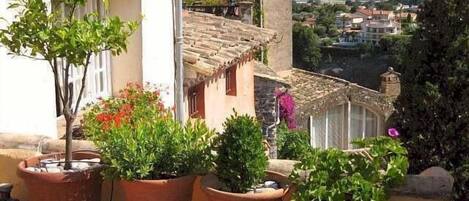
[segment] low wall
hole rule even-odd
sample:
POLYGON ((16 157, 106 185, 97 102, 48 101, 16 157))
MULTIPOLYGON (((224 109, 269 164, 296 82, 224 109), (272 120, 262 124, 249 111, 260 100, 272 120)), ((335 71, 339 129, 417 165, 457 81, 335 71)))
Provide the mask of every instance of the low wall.
MULTIPOLYGON (((18 134, 14 134, 0 133, 0 149, 19 149, 30 150, 39 152, 44 153, 64 152, 65 146, 65 140, 56 139, 52 139, 44 136, 37 136, 18 134)), ((72 145, 72 151, 83 150, 96 150, 96 148, 92 142, 84 140, 73 140, 72 145)))
POLYGON ((27 200, 26 193, 26 189, 24 185, 22 180, 18 177, 16 173, 18 164, 23 160, 30 157, 41 155, 39 152, 27 150, 17 149, 0 149, 0 183, 9 183, 13 184, 12 196, 22 201, 27 200))

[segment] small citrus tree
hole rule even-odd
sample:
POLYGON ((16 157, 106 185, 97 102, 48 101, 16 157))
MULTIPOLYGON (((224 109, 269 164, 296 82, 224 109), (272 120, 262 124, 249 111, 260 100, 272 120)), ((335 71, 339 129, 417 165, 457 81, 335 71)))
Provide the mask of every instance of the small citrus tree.
POLYGON ((113 55, 117 55, 126 50, 126 43, 128 38, 137 28, 137 22, 123 22, 117 17, 103 17, 96 13, 87 14, 82 17, 77 17, 76 12, 79 7, 85 5, 86 0, 58 0, 53 3, 63 4, 65 9, 51 12, 42 0, 13 0, 8 9, 18 10, 17 19, 4 29, 0 29, 0 42, 14 55, 21 56, 37 60, 47 61, 53 73, 56 90, 63 108, 62 112, 66 121, 66 150, 65 169, 70 169, 72 156, 71 144, 72 138, 72 125, 76 118, 85 87, 86 79, 91 57, 103 51, 110 51, 113 55), (73 86, 68 82, 72 68, 83 68, 83 76, 78 94, 73 94, 73 86))

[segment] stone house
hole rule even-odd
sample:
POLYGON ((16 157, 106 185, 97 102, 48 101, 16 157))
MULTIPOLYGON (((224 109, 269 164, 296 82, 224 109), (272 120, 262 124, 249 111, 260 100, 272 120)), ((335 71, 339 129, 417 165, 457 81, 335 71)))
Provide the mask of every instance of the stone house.
POLYGON ((334 77, 302 70, 294 68, 284 76, 291 88, 287 89, 295 97, 296 107, 297 122, 299 129, 308 130, 310 137, 310 142, 313 147, 324 148, 329 148, 333 147, 343 149, 353 149, 351 143, 354 139, 377 136, 385 134, 386 122, 394 110, 393 105, 393 101, 399 90, 400 86, 398 74, 391 69, 381 76, 382 84, 382 92, 375 91, 341 79, 334 77))
MULTIPOLYGON (((253 53, 275 37, 275 32, 236 21, 210 15, 189 12, 184 15, 184 50, 183 54, 185 67, 184 77, 185 109, 186 118, 204 118, 210 127, 219 130, 225 118, 233 108, 242 113, 254 114, 254 69, 253 53)), ((98 99, 115 95, 130 82, 143 84, 148 83, 158 86, 163 89, 162 98, 167 107, 174 107, 175 103, 175 42, 173 5, 171 1, 133 0, 109 1, 109 8, 105 9, 102 0, 88 0, 86 7, 80 8, 79 13, 97 12, 102 15, 119 16, 123 20, 133 20, 140 21, 140 27, 129 40, 126 52, 117 57, 105 52, 95 56, 92 60, 87 79, 83 106, 98 99)), ((56 104, 56 100, 53 76, 47 64, 43 62, 9 56, 6 50, 0 46, 0 133, 16 133, 45 136, 55 138, 62 136, 64 122, 60 115, 60 107, 56 104)), ((14 20, 14 13, 7 9, 9 1, 0 1, 0 14, 8 20, 14 20)), ((83 71, 73 69, 71 82, 77 91, 83 71)), ((6 27, 6 23, 0 21, 0 28, 6 27)), ((50 0, 44 0, 51 10, 50 0)))

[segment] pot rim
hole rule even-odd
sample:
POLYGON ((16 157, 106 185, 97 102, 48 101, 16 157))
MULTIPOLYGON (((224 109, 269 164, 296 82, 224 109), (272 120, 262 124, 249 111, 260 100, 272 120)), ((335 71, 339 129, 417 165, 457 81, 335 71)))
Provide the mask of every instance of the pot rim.
MULTIPOLYGON (((31 157, 24 160, 20 162, 17 166, 17 175, 21 178, 28 180, 36 180, 45 181, 53 183, 62 183, 75 182, 79 181, 88 180, 92 178, 96 175, 100 176, 99 172, 104 168, 104 166, 92 167, 84 170, 80 170, 72 172, 60 172, 56 173, 42 172, 38 172, 30 171, 26 169, 29 162, 27 161, 39 161, 43 159, 50 158, 58 157, 62 158, 66 154, 61 152, 59 153, 54 153, 37 156, 31 157)), ((75 155, 85 156, 81 158, 90 158, 88 159, 97 158, 101 158, 98 153, 85 151, 83 152, 73 152, 74 157, 75 155)))
POLYGON ((185 175, 187 176, 182 176, 174 178, 168 179, 156 179, 152 180, 148 179, 139 180, 141 179, 131 180, 118 179, 115 181, 119 182, 126 183, 133 183, 137 184, 139 183, 146 184, 163 183, 174 181, 178 181, 188 179, 196 179, 194 178, 198 175, 185 175))
MULTIPOLYGON (((289 190, 290 188, 289 183, 283 187, 278 189, 274 191, 258 193, 249 194, 245 193, 236 193, 219 190, 208 186, 202 180, 201 184, 201 188, 207 193, 211 193, 215 194, 231 196, 231 197, 248 198, 268 198, 268 197, 272 198, 281 197, 285 195, 289 190)), ((266 170, 265 172, 268 174, 282 177, 287 178, 289 178, 287 176, 278 172, 266 170)))

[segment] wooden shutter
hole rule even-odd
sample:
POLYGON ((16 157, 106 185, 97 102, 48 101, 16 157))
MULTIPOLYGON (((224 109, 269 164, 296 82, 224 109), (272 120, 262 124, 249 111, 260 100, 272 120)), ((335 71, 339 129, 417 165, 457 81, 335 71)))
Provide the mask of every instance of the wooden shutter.
POLYGON ((225 73, 226 85, 226 95, 235 96, 237 95, 237 84, 236 80, 237 78, 236 74, 237 66, 235 65, 231 67, 227 69, 226 69, 225 73))
POLYGON ((204 93, 205 83, 201 83, 191 88, 190 87, 188 96, 189 102, 189 113, 191 118, 205 118, 205 112, 204 93))

